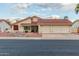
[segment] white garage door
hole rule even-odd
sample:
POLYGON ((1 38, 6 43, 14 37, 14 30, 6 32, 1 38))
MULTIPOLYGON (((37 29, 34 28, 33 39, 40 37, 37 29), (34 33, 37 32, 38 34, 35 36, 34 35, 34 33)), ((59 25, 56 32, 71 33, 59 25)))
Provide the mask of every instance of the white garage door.
POLYGON ((68 26, 41 26, 39 30, 40 33, 70 33, 70 27, 68 26))
POLYGON ((51 27, 49 26, 41 26, 39 30, 41 34, 42 33, 51 33, 51 27))
POLYGON ((69 27, 61 26, 55 26, 52 28, 52 32, 55 33, 70 33, 70 28, 69 27))

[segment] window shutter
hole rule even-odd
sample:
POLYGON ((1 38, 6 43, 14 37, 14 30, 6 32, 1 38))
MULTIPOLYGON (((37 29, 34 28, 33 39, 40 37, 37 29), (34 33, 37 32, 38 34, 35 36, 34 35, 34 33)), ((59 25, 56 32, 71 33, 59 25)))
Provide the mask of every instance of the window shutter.
POLYGON ((18 25, 14 25, 13 29, 16 30, 18 30, 18 25))

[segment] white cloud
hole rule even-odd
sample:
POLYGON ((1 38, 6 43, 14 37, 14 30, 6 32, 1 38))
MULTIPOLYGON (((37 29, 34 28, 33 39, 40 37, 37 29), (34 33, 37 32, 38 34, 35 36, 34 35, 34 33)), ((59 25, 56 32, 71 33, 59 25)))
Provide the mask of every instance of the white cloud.
POLYGON ((29 8, 27 7, 31 4, 27 3, 19 3, 15 5, 15 8, 20 9, 22 9, 29 8))
MULTIPOLYGON (((42 11, 46 11, 47 9, 47 12, 52 11, 52 13, 54 9, 59 11, 60 10, 65 11, 69 11, 74 10, 74 9, 76 5, 77 4, 71 3, 19 3, 15 4, 12 8, 12 12, 15 13, 24 14, 25 15, 28 11, 26 10, 30 8, 28 7, 32 7, 36 5, 39 7, 42 7, 39 9, 35 9, 41 12, 42 11)), ((37 11, 33 12, 35 11, 30 11, 34 13, 32 14, 39 15, 39 13, 37 11)))
POLYGON ((42 7, 45 8, 58 8, 62 7, 61 3, 37 3, 37 5, 42 7))
POLYGON ((18 3, 18 4, 15 4, 14 8, 18 10, 23 10, 29 8, 29 6, 32 6, 34 4, 43 8, 50 8, 50 9, 52 8, 52 9, 57 8, 58 9, 59 8, 60 9, 60 8, 63 8, 64 10, 66 9, 74 9, 74 8, 77 5, 73 3, 18 3), (64 8, 66 8, 64 9, 64 8))
POLYGON ((54 9, 58 9, 56 10, 60 9, 64 11, 73 10, 75 9, 76 5, 75 3, 49 3, 45 4, 47 3, 41 4, 42 3, 38 4, 36 4, 44 8, 49 8, 53 10, 54 9))
POLYGON ((52 15, 47 18, 59 19, 61 17, 58 15, 52 15))
POLYGON ((24 14, 26 8, 27 9, 28 8, 30 4, 28 3, 17 3, 12 6, 10 11, 12 12, 10 13, 15 13, 24 14))
POLYGON ((76 4, 72 3, 71 4, 67 3, 62 3, 63 7, 61 8, 66 11, 67 10, 74 10, 76 6, 76 4))

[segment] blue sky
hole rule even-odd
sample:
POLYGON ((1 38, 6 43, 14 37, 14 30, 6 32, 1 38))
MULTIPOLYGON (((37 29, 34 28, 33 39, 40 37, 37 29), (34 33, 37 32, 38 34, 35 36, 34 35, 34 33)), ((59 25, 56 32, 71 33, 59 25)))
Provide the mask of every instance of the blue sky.
POLYGON ((74 7, 75 9, 76 4, 71 4, 73 3, 68 4, 62 3, 0 3, 0 18, 4 18, 8 19, 9 17, 9 19, 14 18, 24 18, 29 16, 33 16, 46 17, 55 17, 53 16, 63 18, 64 16, 68 16, 71 21, 78 19, 79 19, 79 14, 75 14, 74 7))

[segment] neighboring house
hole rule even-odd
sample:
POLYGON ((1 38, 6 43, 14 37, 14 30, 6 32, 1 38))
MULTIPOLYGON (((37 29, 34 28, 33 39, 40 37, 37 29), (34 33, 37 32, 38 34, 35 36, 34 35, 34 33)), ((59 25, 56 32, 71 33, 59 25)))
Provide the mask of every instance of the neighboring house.
POLYGON ((66 19, 47 19, 41 18, 34 16, 33 17, 29 17, 16 22, 17 23, 12 24, 12 28, 13 32, 31 32, 44 33, 71 33, 72 31, 71 30, 72 22, 70 20, 66 19))
POLYGON ((7 21, 3 19, 0 19, 0 32, 7 32, 11 30, 11 24, 7 21))
POLYGON ((79 20, 77 20, 73 22, 72 25, 72 32, 75 33, 79 33, 79 20))

